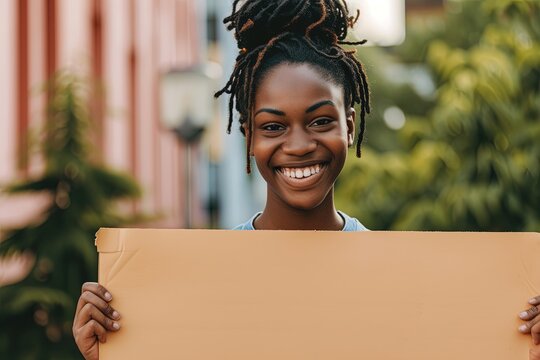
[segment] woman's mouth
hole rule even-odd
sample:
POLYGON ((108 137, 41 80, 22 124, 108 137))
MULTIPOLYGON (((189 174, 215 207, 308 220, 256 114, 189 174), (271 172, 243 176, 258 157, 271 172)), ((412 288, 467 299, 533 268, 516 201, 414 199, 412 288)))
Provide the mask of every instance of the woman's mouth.
POLYGON ((292 168, 286 167, 279 168, 282 174, 290 178, 297 179, 308 178, 320 172, 322 164, 315 164, 317 165, 302 167, 296 167, 292 168))
POLYGON ((286 183, 293 187, 305 188, 306 186, 310 186, 315 184, 322 175, 327 165, 326 163, 320 163, 307 166, 299 167, 278 167, 277 171, 281 176, 286 183))

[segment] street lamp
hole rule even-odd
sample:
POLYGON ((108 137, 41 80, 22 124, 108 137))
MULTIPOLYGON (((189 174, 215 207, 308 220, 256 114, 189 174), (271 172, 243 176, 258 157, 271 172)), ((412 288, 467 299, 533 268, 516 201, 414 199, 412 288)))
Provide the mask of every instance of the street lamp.
POLYGON ((212 118, 214 113, 214 94, 215 67, 209 64, 183 69, 173 69, 162 74, 160 82, 160 100, 161 122, 164 127, 174 132, 178 141, 186 146, 185 157, 185 228, 192 228, 192 174, 191 153, 192 147, 200 140, 205 128, 212 118))

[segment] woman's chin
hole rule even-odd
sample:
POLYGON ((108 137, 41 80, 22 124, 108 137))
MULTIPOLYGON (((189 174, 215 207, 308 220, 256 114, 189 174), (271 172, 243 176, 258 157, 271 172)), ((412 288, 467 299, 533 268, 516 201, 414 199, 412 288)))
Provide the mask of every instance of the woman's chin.
POLYGON ((326 198, 323 194, 311 194, 307 192, 306 193, 284 194, 284 196, 280 196, 282 201, 290 208, 295 210, 304 211, 308 211, 313 210, 319 207, 323 203, 326 198))

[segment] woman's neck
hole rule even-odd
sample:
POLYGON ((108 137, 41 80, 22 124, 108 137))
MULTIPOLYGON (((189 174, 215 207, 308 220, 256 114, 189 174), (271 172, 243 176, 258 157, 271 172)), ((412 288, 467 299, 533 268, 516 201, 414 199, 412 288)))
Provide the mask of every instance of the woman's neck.
POLYGON ((269 190, 267 192, 267 200, 264 211, 254 221, 255 228, 261 230, 342 230, 344 226, 344 219, 339 215, 334 206, 333 188, 328 194, 321 204, 314 208, 307 210, 295 208, 287 204, 281 199, 269 190))

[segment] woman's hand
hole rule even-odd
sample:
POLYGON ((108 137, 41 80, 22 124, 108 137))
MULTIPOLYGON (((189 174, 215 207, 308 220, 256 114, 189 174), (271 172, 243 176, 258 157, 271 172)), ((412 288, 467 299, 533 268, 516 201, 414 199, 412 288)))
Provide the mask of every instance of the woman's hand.
POLYGON ((533 305, 529 309, 525 310, 519 314, 519 318, 527 322, 519 327, 519 331, 523 333, 531 333, 534 346, 530 351, 530 360, 540 360, 540 296, 537 296, 529 300, 529 304, 533 305))
POLYGON ((119 313, 109 304, 112 299, 112 295, 102 286, 97 283, 88 282, 83 284, 81 295, 78 302, 72 329, 76 344, 86 360, 99 360, 98 346, 98 342, 105 343, 108 331, 116 331, 121 327, 117 321, 120 317, 119 313))

